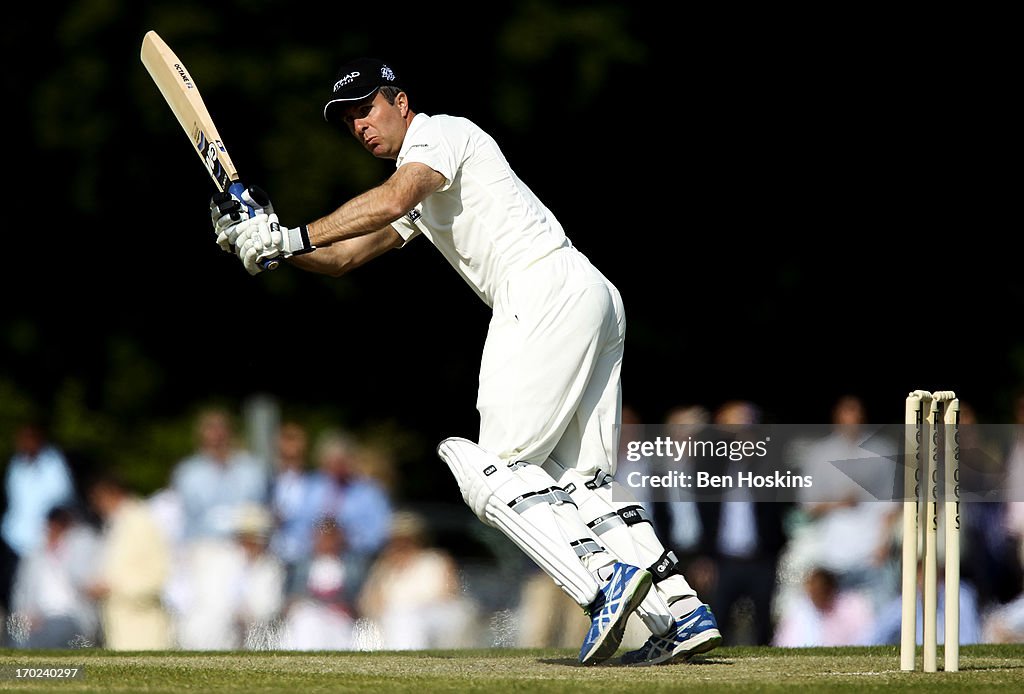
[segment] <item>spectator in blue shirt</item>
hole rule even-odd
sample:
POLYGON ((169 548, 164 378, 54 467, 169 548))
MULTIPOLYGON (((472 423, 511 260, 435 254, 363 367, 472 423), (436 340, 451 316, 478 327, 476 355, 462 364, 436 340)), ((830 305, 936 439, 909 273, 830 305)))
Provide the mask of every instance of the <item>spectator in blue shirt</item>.
POLYGON ((270 549, 285 565, 287 575, 286 586, 289 593, 300 587, 295 583, 297 567, 309 561, 312 555, 314 530, 310 521, 309 504, 309 489, 311 472, 307 470, 308 436, 305 428, 296 422, 286 422, 281 425, 277 439, 276 471, 271 483, 270 506, 275 522, 275 529, 270 542, 270 549))
POLYGON ((184 539, 186 543, 208 539, 229 539, 232 534, 238 509, 248 504, 266 504, 268 492, 268 476, 265 467, 250 454, 235 447, 234 435, 229 415, 222 410, 212 409, 199 414, 197 430, 199 442, 198 451, 179 463, 172 475, 172 485, 180 497, 185 517, 184 539))
POLYGON ((54 507, 70 504, 74 497, 73 481, 63 454, 47 441, 42 427, 34 422, 20 427, 15 434, 15 453, 10 460, 5 477, 6 509, 0 531, 0 596, 4 615, 9 614, 12 585, 19 560, 41 547, 44 543, 47 513, 54 507))
POLYGON ((346 586, 351 597, 357 593, 370 562, 388 540, 391 521, 391 504, 386 492, 375 480, 359 472, 356 466, 356 448, 353 442, 343 434, 333 433, 322 436, 315 449, 314 457, 318 468, 310 480, 307 508, 309 515, 308 527, 312 528, 316 521, 325 516, 335 519, 346 539, 346 564, 353 568, 353 576, 346 586))

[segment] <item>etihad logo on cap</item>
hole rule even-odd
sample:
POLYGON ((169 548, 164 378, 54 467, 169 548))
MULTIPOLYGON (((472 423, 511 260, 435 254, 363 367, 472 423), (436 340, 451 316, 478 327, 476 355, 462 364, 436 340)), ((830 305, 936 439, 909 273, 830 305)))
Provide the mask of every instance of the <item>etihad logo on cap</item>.
POLYGON ((333 87, 333 91, 335 92, 354 81, 357 77, 361 76, 359 71, 354 71, 344 76, 335 83, 333 87))
POLYGON ((383 65, 381 69, 381 77, 386 80, 392 82, 395 80, 395 75, 389 66, 383 65))

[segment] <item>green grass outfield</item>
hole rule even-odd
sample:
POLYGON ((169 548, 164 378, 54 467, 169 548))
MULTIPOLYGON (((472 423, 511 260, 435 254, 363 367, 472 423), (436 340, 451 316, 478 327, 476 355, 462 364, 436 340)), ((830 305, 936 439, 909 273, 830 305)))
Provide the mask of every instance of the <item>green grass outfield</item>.
POLYGON ((612 663, 585 668, 578 665, 572 652, 561 650, 497 650, 351 653, 239 652, 223 653, 117 653, 95 650, 49 652, 0 650, 0 669, 6 678, 0 682, 0 690, 74 692, 338 692, 416 693, 435 692, 609 692, 744 691, 791 691, 801 686, 811 692, 912 691, 1021 691, 1024 680, 1024 645, 962 647, 961 673, 900 673, 896 647, 794 649, 756 648, 721 648, 688 664, 648 667, 623 667, 612 663), (11 681, 11 668, 48 666, 86 666, 86 679, 59 681, 11 681))

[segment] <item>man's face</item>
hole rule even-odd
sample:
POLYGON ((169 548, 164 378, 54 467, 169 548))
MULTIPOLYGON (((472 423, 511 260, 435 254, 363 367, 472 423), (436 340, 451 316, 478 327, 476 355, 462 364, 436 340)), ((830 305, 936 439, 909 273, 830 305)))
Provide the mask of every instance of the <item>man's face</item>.
POLYGON ((102 518, 106 518, 112 515, 116 505, 115 495, 105 484, 98 484, 89 492, 89 500, 92 507, 102 518))
POLYGON ((199 422, 199 435, 202 447, 208 449, 222 448, 229 445, 232 435, 230 423, 225 415, 218 413, 207 413, 199 422))
POLYGON ((41 432, 36 426, 23 426, 17 433, 15 439, 15 447, 18 452, 29 458, 35 458, 43 447, 43 437, 41 432))
POLYGON ((408 112, 408 102, 404 92, 398 94, 394 104, 390 104, 378 91, 372 100, 358 103, 347 107, 343 114, 343 121, 356 138, 370 153, 379 158, 396 159, 400 151, 407 129, 405 117, 408 112))

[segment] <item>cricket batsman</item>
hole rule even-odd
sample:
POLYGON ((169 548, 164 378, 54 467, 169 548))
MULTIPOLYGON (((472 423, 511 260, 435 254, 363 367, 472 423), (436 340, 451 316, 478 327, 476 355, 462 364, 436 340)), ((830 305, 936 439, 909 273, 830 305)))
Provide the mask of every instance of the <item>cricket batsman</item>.
POLYGON ((237 255, 251 275, 260 273, 262 259, 283 258, 301 269, 338 276, 420 236, 426 236, 493 312, 481 359, 477 405, 481 420, 478 442, 452 437, 440 442, 437 451, 456 479, 465 501, 482 521, 500 530, 539 565, 593 620, 578 656, 583 665, 610 659, 620 644, 629 614, 636 610, 653 635, 640 649, 624 654, 623 663, 664 663, 709 651, 722 641, 714 616, 681 575, 675 555, 664 548, 643 508, 615 481, 621 406, 620 377, 626 322, 619 292, 570 241, 556 218, 513 171, 495 140, 466 118, 416 113, 392 65, 364 57, 341 66, 323 111, 324 119, 345 128, 371 155, 396 161, 396 171, 384 182, 310 224, 282 227, 266 193, 251 187, 241 198, 258 213, 247 219, 238 200, 223 192, 211 200, 211 214, 220 247, 237 255))

